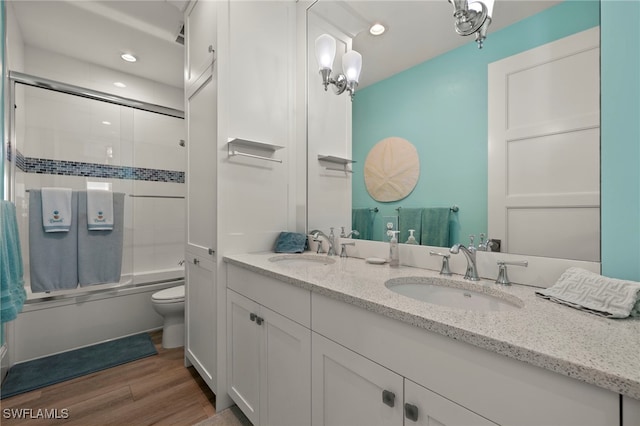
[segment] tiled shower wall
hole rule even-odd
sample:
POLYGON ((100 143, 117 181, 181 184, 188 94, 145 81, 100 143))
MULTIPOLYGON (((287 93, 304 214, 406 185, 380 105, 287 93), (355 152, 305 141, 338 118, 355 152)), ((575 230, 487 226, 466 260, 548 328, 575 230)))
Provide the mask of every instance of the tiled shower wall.
POLYGON ((26 284, 28 288, 28 190, 50 186, 86 190, 88 183, 110 183, 112 191, 125 193, 124 237, 122 282, 129 280, 131 275, 166 273, 171 277, 182 276, 182 268, 178 264, 183 258, 185 223, 185 196, 184 173, 186 166, 186 149, 179 144, 185 137, 184 119, 177 118, 38 88, 17 84, 16 119, 16 138, 11 150, 11 159, 15 167, 15 199, 19 217, 26 284))

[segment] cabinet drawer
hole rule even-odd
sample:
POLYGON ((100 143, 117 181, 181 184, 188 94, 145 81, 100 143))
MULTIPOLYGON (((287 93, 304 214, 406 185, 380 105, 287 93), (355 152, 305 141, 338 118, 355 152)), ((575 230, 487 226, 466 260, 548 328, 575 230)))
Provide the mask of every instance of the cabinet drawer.
POLYGON ((273 278, 265 276, 231 264, 227 264, 227 287, 296 322, 310 329, 310 309, 311 297, 309 291, 283 282, 273 278))

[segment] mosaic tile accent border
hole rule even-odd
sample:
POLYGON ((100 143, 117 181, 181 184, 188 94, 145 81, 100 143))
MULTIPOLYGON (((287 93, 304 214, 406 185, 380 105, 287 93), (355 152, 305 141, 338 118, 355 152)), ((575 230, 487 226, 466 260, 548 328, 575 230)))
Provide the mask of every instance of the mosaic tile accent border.
MULTIPOLYGON (((24 172, 29 173, 73 176, 92 177, 135 180, 159 182, 185 183, 185 172, 168 170, 122 166, 80 162, 61 160, 55 160, 29 157, 25 157, 18 151, 16 151, 16 166, 24 172)), ((8 149, 8 158, 10 162, 12 158, 10 149, 8 149)))

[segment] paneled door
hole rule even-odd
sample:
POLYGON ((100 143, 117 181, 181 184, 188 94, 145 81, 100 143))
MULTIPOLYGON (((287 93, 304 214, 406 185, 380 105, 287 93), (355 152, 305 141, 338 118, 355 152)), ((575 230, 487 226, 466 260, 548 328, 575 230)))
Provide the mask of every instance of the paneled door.
POLYGON ((513 253, 599 262, 599 211, 599 147, 600 133, 599 110, 599 28, 596 27, 488 65, 488 87, 489 151, 488 174, 488 228, 490 237, 502 240, 503 251, 513 253))

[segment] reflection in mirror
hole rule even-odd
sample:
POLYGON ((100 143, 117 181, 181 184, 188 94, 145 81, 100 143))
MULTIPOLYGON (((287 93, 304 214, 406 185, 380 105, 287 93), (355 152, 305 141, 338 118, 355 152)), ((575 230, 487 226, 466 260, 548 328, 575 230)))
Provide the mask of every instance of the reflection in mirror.
MULTIPOLYGON (((309 20, 328 21, 344 32, 353 34, 352 47, 363 54, 363 68, 352 109, 352 158, 354 162, 352 180, 352 207, 354 212, 378 209, 371 212, 372 240, 387 241, 386 227, 389 217, 397 217, 402 209, 459 207, 459 211, 450 215, 450 243, 468 244, 470 234, 478 245, 481 233, 501 240, 502 250, 522 254, 599 261, 599 221, 586 220, 588 228, 581 234, 595 240, 595 249, 583 256, 554 251, 554 238, 569 240, 568 236, 558 235, 556 230, 545 235, 545 228, 536 231, 546 244, 538 244, 535 250, 512 251, 508 246, 523 247, 514 240, 516 233, 489 227, 490 209, 488 180, 490 151, 488 142, 490 110, 488 104, 488 65, 599 25, 599 2, 589 1, 543 2, 537 1, 497 2, 483 48, 479 50, 472 37, 459 37, 452 28, 450 3, 443 1, 392 2, 382 1, 327 2, 320 0, 309 11, 309 20), (382 203, 375 201, 366 190, 363 174, 365 160, 373 145, 388 137, 404 137, 416 146, 420 160, 420 178, 414 190, 401 201, 382 203), (377 39, 369 33, 367 26, 376 22, 384 23, 388 30, 377 39)), ((518 181, 531 181, 545 174, 547 182, 555 177, 555 171, 545 163, 539 163, 537 173, 535 164, 518 181)), ((575 158, 589 158, 585 165, 598 180, 597 153, 586 154, 583 150, 575 158)), ((598 55, 595 60, 582 65, 594 68, 596 81, 588 99, 599 98, 598 55)), ((590 150, 598 150, 599 126, 590 125, 597 143, 588 145, 590 150)), ((543 153, 537 152, 536 161, 543 161, 543 153)), ((597 188, 588 188, 592 195, 598 192, 597 188)), ((565 170, 559 180, 572 173, 565 170)), ((556 102, 540 97, 539 102, 556 102)), ((591 205, 597 215, 600 207, 591 205)), ((525 226, 534 218, 526 217, 525 226)), ((542 87, 540 81, 535 81, 535 87, 542 87)), ((565 208, 570 218, 573 211, 565 208)), ((309 197, 315 196, 311 187, 309 197)), ((553 217, 545 213, 538 216, 553 217)), ((589 112, 599 115, 599 110, 589 112)))

